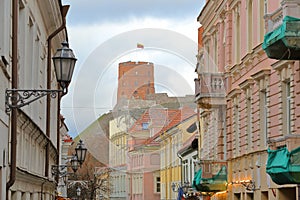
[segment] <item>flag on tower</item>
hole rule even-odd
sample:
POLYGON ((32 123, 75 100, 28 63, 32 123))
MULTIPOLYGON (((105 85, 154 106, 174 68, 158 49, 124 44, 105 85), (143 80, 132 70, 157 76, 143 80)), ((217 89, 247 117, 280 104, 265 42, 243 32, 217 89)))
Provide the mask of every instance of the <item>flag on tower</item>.
POLYGON ((144 49, 144 45, 140 43, 137 43, 137 48, 139 48, 144 49))

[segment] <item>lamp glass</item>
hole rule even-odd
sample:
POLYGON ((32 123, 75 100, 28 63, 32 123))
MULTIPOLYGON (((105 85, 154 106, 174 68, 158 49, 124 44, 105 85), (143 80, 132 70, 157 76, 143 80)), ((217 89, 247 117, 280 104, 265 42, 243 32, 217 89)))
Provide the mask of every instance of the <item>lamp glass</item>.
POLYGON ((63 89, 67 88, 72 78, 72 77, 74 70, 75 64, 77 60, 72 50, 67 46, 69 46, 67 42, 65 41, 60 44, 62 44, 62 48, 58 49, 56 53, 53 57, 53 61, 55 69, 56 76, 57 80, 60 84, 63 89))
POLYGON ((81 165, 84 161, 86 156, 87 148, 86 149, 82 140, 80 140, 75 149, 76 154, 78 161, 80 164, 81 165))
POLYGON ((73 155, 72 159, 71 160, 71 167, 74 172, 76 172, 78 170, 78 166, 79 166, 78 160, 76 155, 73 155))

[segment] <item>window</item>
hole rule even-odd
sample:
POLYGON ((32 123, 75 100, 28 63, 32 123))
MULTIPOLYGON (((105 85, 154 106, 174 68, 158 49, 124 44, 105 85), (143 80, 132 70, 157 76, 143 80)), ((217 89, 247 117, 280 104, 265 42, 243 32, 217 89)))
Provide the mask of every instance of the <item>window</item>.
POLYGON ((267 124, 268 110, 267 94, 266 90, 262 90, 260 93, 260 120, 261 126, 260 126, 262 134, 262 136, 261 140, 262 140, 261 144, 264 146, 268 145, 267 144, 267 140, 268 136, 267 131, 268 133, 268 122, 267 124))
POLYGON ((266 15, 268 12, 268 0, 264 0, 264 14, 266 15))
POLYGON ((154 180, 155 184, 155 188, 154 186, 155 190, 155 193, 160 193, 161 191, 161 186, 160 177, 155 177, 155 182, 154 180))
POLYGON ((217 66, 218 64, 218 32, 215 32, 214 37, 214 65, 217 66))
POLYGON ((238 104, 239 105, 237 101, 237 98, 235 98, 233 110, 234 114, 233 112, 234 122, 234 135, 235 143, 234 147, 235 147, 234 155, 237 156, 239 155, 240 150, 239 146, 240 148, 240 132, 239 121, 240 123, 239 114, 239 108, 238 104))
POLYGON ((183 170, 183 176, 182 180, 185 182, 187 182, 189 179, 189 169, 188 160, 184 160, 182 164, 183 170))
POLYGON ((285 80, 287 81, 283 82, 282 94, 283 102, 283 117, 283 127, 286 134, 291 134, 291 91, 290 80, 285 80))
POLYGON ((236 36, 235 34, 236 37, 235 48, 235 59, 236 63, 239 63, 240 61, 240 53, 241 49, 240 44, 241 43, 240 38, 240 15, 238 10, 235 14, 236 14, 236 22, 235 20, 236 25, 235 23, 236 28, 235 32, 236 36))
POLYGON ((259 143, 260 148, 265 149, 266 145, 267 147, 268 131, 268 90, 269 80, 269 76, 271 72, 269 69, 259 70, 256 74, 251 75, 256 81, 256 82, 259 87, 259 127, 260 131, 259 138, 260 142, 259 143))
POLYGON ((142 130, 148 130, 149 124, 148 122, 144 122, 146 123, 142 123, 142 130))
POLYGON ((259 1, 259 7, 258 11, 259 9, 258 22, 259 20, 258 29, 258 37, 259 41, 258 41, 259 43, 263 42, 264 36, 264 24, 265 26, 264 20, 264 16, 266 13, 266 7, 265 9, 266 1, 264 0, 265 1, 261 1, 263 0, 259 1))
POLYGON ((247 96, 246 102, 247 110, 247 137, 248 151, 251 151, 252 149, 252 102, 251 95, 247 96))
POLYGON ((253 43, 252 39, 253 40, 252 36, 253 34, 253 20, 252 22, 253 18, 253 4, 252 0, 250 0, 248 1, 247 10, 247 37, 248 45, 248 49, 247 49, 249 53, 252 49, 253 43))

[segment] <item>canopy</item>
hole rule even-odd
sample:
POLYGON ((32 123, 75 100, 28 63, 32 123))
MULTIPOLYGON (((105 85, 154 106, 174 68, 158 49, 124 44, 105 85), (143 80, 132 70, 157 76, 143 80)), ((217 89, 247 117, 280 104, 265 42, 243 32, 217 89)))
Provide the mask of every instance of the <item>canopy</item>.
POLYGON ((272 58, 281 60, 285 59, 290 60, 296 60, 300 59, 300 19, 289 16, 285 16, 283 20, 282 24, 274 30, 270 32, 265 35, 264 40, 262 47, 265 51, 269 58, 272 58))
POLYGON ((223 165, 219 171, 216 175, 212 176, 212 178, 203 178, 202 175, 202 168, 200 168, 196 173, 193 182, 193 186, 197 191, 204 192, 214 192, 225 191, 227 188, 227 170, 226 166, 223 165))
POLYGON ((300 182, 300 147, 299 147, 295 149, 290 152, 288 150, 285 146, 284 148, 273 150, 268 149, 268 158, 267 162, 266 171, 270 176, 275 183, 280 185, 287 184, 299 184, 300 182))

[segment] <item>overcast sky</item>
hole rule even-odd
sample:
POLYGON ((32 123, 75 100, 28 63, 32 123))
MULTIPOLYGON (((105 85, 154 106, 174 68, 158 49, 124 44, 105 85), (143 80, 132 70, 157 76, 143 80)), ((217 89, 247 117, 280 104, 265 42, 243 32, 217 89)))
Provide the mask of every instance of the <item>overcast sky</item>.
POLYGON ((70 135, 74 137, 82 131, 102 114, 112 110, 116 102, 118 69, 118 63, 129 61, 146 61, 154 63, 156 92, 166 92, 171 96, 182 96, 194 93, 194 84, 197 47, 197 30, 200 25, 196 20, 204 4, 204 0, 166 0, 162 1, 150 0, 63 0, 63 4, 71 5, 67 18, 67 23, 70 46, 78 59, 69 92, 62 100, 62 113, 66 119, 70 135), (145 49, 137 49, 137 43, 143 44, 145 49))

